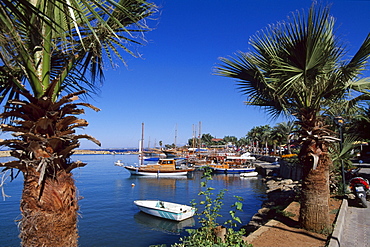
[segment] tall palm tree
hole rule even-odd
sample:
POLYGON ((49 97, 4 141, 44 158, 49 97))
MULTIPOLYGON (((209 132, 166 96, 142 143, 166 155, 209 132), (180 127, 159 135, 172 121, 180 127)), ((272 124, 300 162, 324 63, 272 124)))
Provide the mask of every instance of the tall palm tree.
POLYGON ((282 133, 278 127, 279 126, 274 126, 272 129, 271 135, 271 139, 273 144, 274 154, 281 154, 281 148, 282 144, 285 139, 285 137, 283 133, 282 133), (279 147, 279 149, 277 149, 277 144, 279 147))
POLYGON ((253 153, 257 153, 258 151, 258 143, 259 139, 258 137, 258 133, 255 127, 253 128, 249 131, 248 132, 246 136, 247 136, 247 137, 250 141, 252 147, 252 151, 253 153))
POLYGON ((86 138, 100 144, 93 137, 86 135, 79 135, 74 132, 76 128, 87 126, 87 121, 76 117, 85 111, 79 107, 88 107, 99 110, 88 103, 75 103, 79 96, 95 92, 95 80, 103 80, 104 61, 112 61, 116 56, 124 62, 122 51, 135 55, 130 49, 129 44, 141 45, 141 33, 150 30, 143 20, 151 16, 156 9, 155 5, 140 0, 1 0, 0 7, 0 102, 5 104, 5 110, 0 116, 4 121, 8 119, 12 120, 2 124, 0 129, 13 133, 14 139, 5 140, 0 144, 10 147, 16 160, 0 165, 9 169, 18 169, 24 174, 24 185, 21 202, 21 214, 20 235, 23 246, 77 246, 77 212, 78 208, 75 185, 70 171, 85 164, 71 161, 70 157, 79 145, 79 139, 86 138))
MULTIPOLYGON (((352 117, 355 116, 351 120, 350 124, 346 124, 345 126, 346 131, 352 135, 357 135, 364 141, 369 141, 370 139, 370 134, 368 130, 369 130, 370 126, 370 105, 369 103, 366 107, 360 110, 355 114, 351 115, 352 117)), ((347 120, 346 116, 343 117, 347 120)))
POLYGON ((259 152, 260 148, 260 143, 263 143, 264 139, 263 138, 264 132, 268 130, 270 128, 269 125, 265 125, 263 126, 256 126, 251 129, 247 134, 248 138, 250 138, 255 146, 254 147, 254 152, 259 152))
POLYGON ((268 156, 269 152, 269 151, 268 147, 270 139, 271 139, 272 131, 271 127, 268 125, 262 126, 263 129, 261 130, 263 131, 261 137, 261 139, 265 146, 264 148, 265 152, 268 156))
POLYGON ((306 229, 316 231, 330 229, 329 216, 329 168, 332 162, 328 153, 328 146, 331 141, 337 140, 334 133, 326 126, 324 111, 329 108, 332 103, 340 99, 350 99, 356 101, 369 99, 367 92, 370 87, 369 78, 360 79, 361 73, 370 57, 370 35, 368 35, 356 54, 349 60, 345 60, 345 50, 339 42, 338 36, 334 36, 334 18, 330 16, 328 7, 323 7, 313 4, 310 9, 307 16, 298 12, 292 15, 288 21, 272 25, 251 37, 250 43, 254 50, 248 53, 238 52, 234 58, 221 58, 222 64, 216 68, 217 75, 238 79, 240 91, 248 97, 246 104, 263 107, 273 118, 282 115, 295 117, 300 128, 299 132, 301 147, 299 158, 303 168, 302 200, 300 214, 300 223, 306 229), (356 94, 350 93, 357 90, 356 94))
POLYGON ((279 123, 276 125, 277 131, 278 131, 284 136, 285 140, 285 144, 287 145, 288 153, 291 154, 291 149, 290 142, 292 139, 294 135, 295 128, 295 124, 294 121, 289 121, 287 122, 283 122, 279 123))

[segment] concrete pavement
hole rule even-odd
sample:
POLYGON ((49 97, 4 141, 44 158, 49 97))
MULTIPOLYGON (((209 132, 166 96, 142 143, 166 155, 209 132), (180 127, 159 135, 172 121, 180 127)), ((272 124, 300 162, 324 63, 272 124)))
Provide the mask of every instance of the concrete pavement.
MULTIPOLYGON (((370 203, 368 200, 368 208, 363 208, 356 202, 352 199, 344 200, 339 213, 334 231, 330 240, 329 247, 370 247, 370 203)), ((369 164, 358 164, 361 168, 359 176, 360 175, 366 178, 370 181, 370 168, 369 164)))
POLYGON ((360 208, 356 206, 349 206, 347 210, 345 222, 342 233, 342 240, 339 246, 360 247, 370 247, 370 208, 360 208))

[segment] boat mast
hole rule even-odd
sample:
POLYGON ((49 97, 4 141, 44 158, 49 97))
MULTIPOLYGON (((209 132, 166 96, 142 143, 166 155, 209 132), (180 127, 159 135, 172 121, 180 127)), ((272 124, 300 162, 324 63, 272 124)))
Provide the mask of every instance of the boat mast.
POLYGON ((200 159, 200 155, 201 143, 202 145, 201 140, 201 121, 199 121, 199 137, 198 142, 199 140, 198 146, 199 144, 198 149, 198 153, 200 159))
POLYGON ((192 126, 193 130, 192 128, 193 132, 192 141, 192 146, 193 150, 195 150, 195 146, 196 146, 195 142, 196 138, 196 134, 195 125, 193 124, 192 126))
POLYGON ((175 136, 174 143, 176 149, 177 137, 177 124, 176 122, 175 132, 175 136))
POLYGON ((144 137, 144 123, 142 123, 142 134, 140 143, 139 152, 139 161, 140 165, 143 165, 143 159, 144 155, 143 153, 144 137))

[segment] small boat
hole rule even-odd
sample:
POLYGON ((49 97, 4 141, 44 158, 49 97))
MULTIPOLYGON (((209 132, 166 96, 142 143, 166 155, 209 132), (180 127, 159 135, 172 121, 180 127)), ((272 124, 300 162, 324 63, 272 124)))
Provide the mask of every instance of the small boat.
POLYGON ((149 164, 137 166, 138 167, 132 166, 122 166, 126 169, 132 174, 130 175, 151 176, 161 177, 176 176, 184 176, 188 175, 188 173, 195 170, 195 168, 192 168, 185 165, 179 163, 184 161, 180 160, 177 163, 177 160, 173 159, 159 159, 158 163, 153 164, 149 164))
POLYGON ((258 172, 254 171, 250 172, 240 173, 240 176, 243 177, 253 177, 258 176, 258 172))
POLYGON ((236 174, 254 172, 255 170, 255 168, 247 166, 245 167, 239 167, 231 166, 226 164, 222 164, 220 165, 216 165, 212 166, 212 164, 210 167, 214 173, 219 174, 236 174))
POLYGON ((115 163, 116 166, 124 166, 124 162, 123 164, 121 160, 117 160, 115 163))
POLYGON ((158 200, 135 200, 134 203, 142 212, 155 216, 171 220, 180 221, 187 219, 193 216, 195 212, 195 208, 192 207, 187 205, 180 204, 169 202, 162 201, 158 200))

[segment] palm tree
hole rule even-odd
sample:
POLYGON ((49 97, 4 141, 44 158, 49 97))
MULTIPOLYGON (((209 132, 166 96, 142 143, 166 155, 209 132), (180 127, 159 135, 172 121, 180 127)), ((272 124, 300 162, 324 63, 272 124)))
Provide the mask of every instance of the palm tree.
POLYGON ((3 0, 0 4, 0 84, 0 103, 5 103, 5 110, 0 116, 4 120, 11 120, 1 125, 2 130, 13 133, 14 138, 3 141, 1 145, 9 146, 16 160, 0 165, 8 169, 18 169, 24 174, 24 186, 20 207, 22 215, 20 227, 20 236, 23 246, 77 246, 77 212, 78 208, 75 185, 71 173, 74 168, 86 165, 80 162, 73 162, 70 158, 75 148, 79 147, 79 139, 86 138, 100 144, 92 136, 75 134, 75 129, 89 125, 86 121, 75 116, 85 112, 80 107, 89 107, 95 110, 100 110, 87 103, 75 103, 79 95, 88 95, 96 91, 95 80, 101 81, 103 77, 104 60, 113 62, 113 58, 117 57, 124 62, 121 51, 136 55, 129 48, 129 44, 141 45, 141 36, 143 32, 150 30, 143 20, 149 17, 156 10, 155 6, 141 0, 8 0, 3 0))
POLYGON ((261 139, 262 141, 265 145, 265 149, 264 147, 266 155, 270 154, 269 153, 268 145, 271 138, 272 132, 272 130, 270 126, 268 125, 262 126, 263 130, 262 128, 262 132, 261 139))
MULTIPOLYGON (((370 104, 365 107, 367 108, 360 109, 356 114, 350 115, 353 117, 350 123, 352 123, 345 126, 348 126, 348 130, 346 127, 347 132, 353 135, 358 135, 362 140, 366 141, 370 140, 370 134, 368 130, 369 130, 370 126, 370 104)), ((345 116, 343 117, 347 120, 348 118, 345 116)))
POLYGON ((292 139, 294 135, 295 128, 295 124, 294 121, 287 121, 289 122, 284 122, 278 123, 276 127, 278 132, 280 132, 285 139, 285 144, 287 145, 288 153, 291 154, 291 149, 290 142, 292 139))
POLYGON ((252 152, 257 153, 258 151, 258 143, 259 139, 258 137, 258 133, 255 127, 253 128, 248 132, 246 136, 250 140, 252 148, 252 152))
POLYGON ((271 140, 273 144, 274 154, 278 154, 277 145, 279 146, 279 156, 281 153, 281 148, 283 140, 285 139, 283 133, 279 130, 278 126, 274 126, 272 129, 271 134, 271 140))
POLYGON ((216 68, 217 74, 223 76, 238 79, 240 91, 248 97, 246 104, 263 107, 273 118, 282 115, 295 117, 300 128, 299 134, 301 146, 299 158, 303 168, 302 202, 300 212, 300 222, 303 228, 315 231, 320 231, 331 228, 329 221, 329 168, 332 162, 328 152, 328 147, 331 141, 338 140, 325 121, 324 111, 334 102, 341 99, 349 99, 356 101, 369 99, 366 90, 370 88, 369 78, 360 79, 361 73, 370 55, 370 34, 366 39, 354 56, 348 61, 344 59, 345 50, 339 42, 338 36, 334 36, 334 19, 329 13, 329 8, 312 4, 307 16, 298 12, 288 21, 272 25, 251 37, 250 43, 254 50, 248 53, 238 52, 234 58, 221 58, 222 64, 216 68), (350 93, 357 90, 356 94, 350 93))
POLYGON ((211 134, 207 133, 208 134, 202 134, 201 139, 201 143, 207 146, 212 145, 212 139, 214 138, 211 134))
POLYGON ((233 145, 235 145, 237 143, 238 139, 234 136, 226 136, 223 138, 223 142, 226 144, 231 143, 233 145))
POLYGON ((265 126, 257 126, 252 128, 247 134, 247 135, 252 141, 253 145, 255 145, 254 148, 255 149, 254 152, 259 152, 260 147, 259 145, 261 142, 262 144, 264 140, 263 138, 264 132, 268 130, 270 127, 267 125, 263 125, 265 126))

